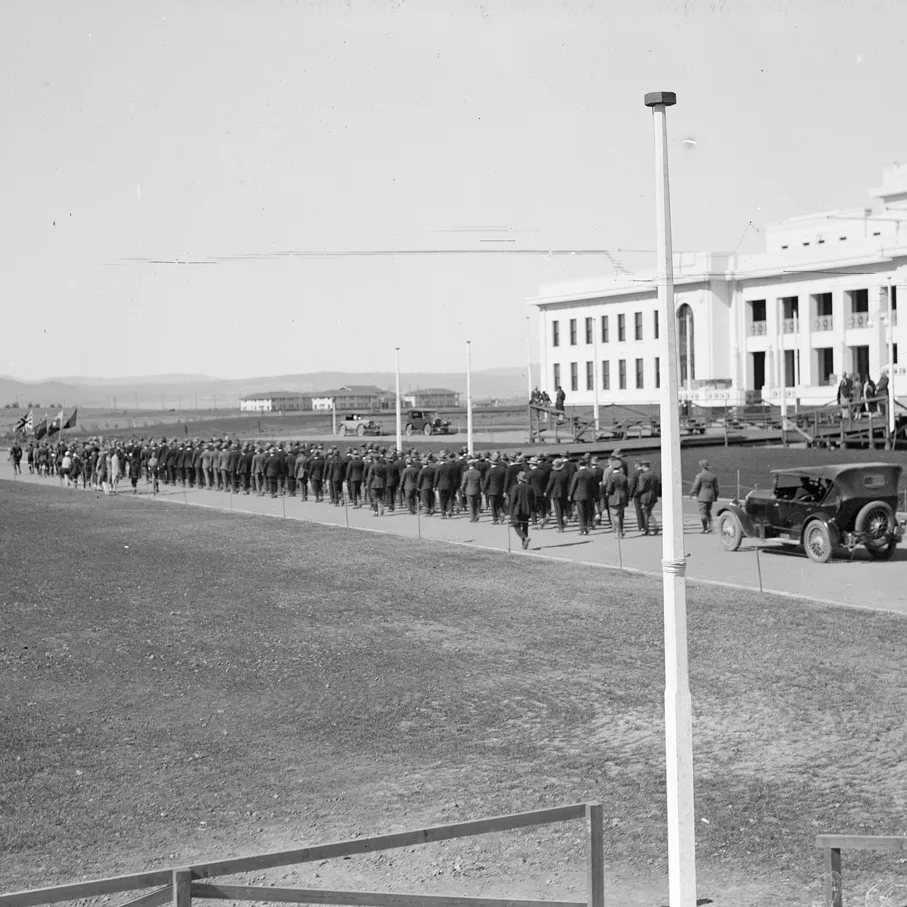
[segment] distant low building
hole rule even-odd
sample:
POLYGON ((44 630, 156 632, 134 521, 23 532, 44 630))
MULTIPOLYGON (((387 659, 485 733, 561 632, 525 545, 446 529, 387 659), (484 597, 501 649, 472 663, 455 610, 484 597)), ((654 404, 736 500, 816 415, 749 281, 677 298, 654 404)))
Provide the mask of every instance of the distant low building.
POLYGON ((316 411, 329 411, 335 408, 339 411, 369 411, 378 410, 387 406, 387 401, 393 399, 393 394, 378 387, 369 385, 364 386, 352 385, 324 391, 316 392, 311 395, 312 409, 316 411))
POLYGON ((243 396, 240 400, 240 411, 245 412, 273 412, 296 411, 311 409, 312 397, 308 395, 283 391, 256 393, 243 396))
POLYGON ((440 388, 428 388, 410 391, 402 395, 402 400, 405 406, 417 409, 430 409, 457 408, 459 404, 459 393, 448 389, 440 388))

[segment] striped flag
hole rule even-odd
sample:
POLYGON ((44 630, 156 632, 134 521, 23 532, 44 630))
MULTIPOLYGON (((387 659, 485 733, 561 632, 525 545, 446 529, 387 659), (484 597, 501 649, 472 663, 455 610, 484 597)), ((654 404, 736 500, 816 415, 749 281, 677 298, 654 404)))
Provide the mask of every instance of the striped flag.
POLYGON ((21 417, 15 428, 15 433, 23 432, 27 434, 33 431, 33 411, 30 409, 27 414, 21 417))

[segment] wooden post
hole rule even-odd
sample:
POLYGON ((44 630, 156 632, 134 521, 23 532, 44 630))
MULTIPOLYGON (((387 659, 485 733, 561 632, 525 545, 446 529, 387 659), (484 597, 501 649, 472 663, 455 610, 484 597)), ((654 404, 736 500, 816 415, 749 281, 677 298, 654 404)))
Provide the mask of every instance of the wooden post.
POLYGON ((191 907, 191 890, 192 874, 191 870, 185 869, 174 869, 172 887, 173 891, 172 898, 172 907, 191 907))
POLYGON ((826 873, 825 884, 825 896, 824 903, 830 907, 843 907, 843 882, 841 872, 842 868, 840 848, 827 848, 825 852, 826 873))
POLYGON ((587 907, 604 907, 604 872, 603 849, 603 808, 601 804, 586 803, 587 840, 587 907))

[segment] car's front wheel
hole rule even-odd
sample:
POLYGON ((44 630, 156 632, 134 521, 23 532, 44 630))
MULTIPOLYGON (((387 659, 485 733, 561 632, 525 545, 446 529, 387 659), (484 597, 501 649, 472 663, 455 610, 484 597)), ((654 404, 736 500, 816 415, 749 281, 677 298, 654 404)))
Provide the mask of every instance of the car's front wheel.
POLYGON ((361 424, 357 428, 356 432, 359 437, 363 437, 366 433, 366 429, 365 425, 361 424))
POLYGON ((423 431, 426 436, 431 436, 433 431, 433 428, 431 424, 426 424, 424 427, 423 431))
POLYGON ((407 436, 411 436, 413 433, 413 428, 412 424, 407 424, 404 431, 407 436))
POLYGON ((739 520, 735 514, 729 511, 721 514, 718 520, 718 529, 719 539, 722 546, 726 551, 734 551, 738 550, 743 538, 743 529, 739 520))
POLYGON ((825 563, 832 557, 833 548, 827 527, 820 522, 814 521, 806 528, 803 539, 803 544, 808 557, 816 563, 825 563))

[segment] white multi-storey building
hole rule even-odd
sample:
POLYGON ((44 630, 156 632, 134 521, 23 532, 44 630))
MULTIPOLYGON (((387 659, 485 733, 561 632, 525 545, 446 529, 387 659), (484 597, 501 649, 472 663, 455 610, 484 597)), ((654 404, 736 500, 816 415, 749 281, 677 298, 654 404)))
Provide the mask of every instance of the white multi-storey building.
MULTIPOLYGON (((841 373, 877 378, 889 364, 889 342, 892 350, 894 388, 898 397, 907 394, 907 376, 896 355, 902 330, 897 323, 897 288, 907 284, 907 165, 885 168, 882 187, 869 192, 879 201, 876 207, 812 214, 766 227, 766 251, 752 254, 679 253, 674 256, 675 300, 681 397, 703 405, 736 405, 761 401, 780 405, 782 390, 788 401, 814 405, 833 402, 841 373)), ((605 277, 541 286, 539 295, 526 301, 540 310, 541 387, 553 398, 559 383, 574 405, 653 403, 658 400, 662 366, 659 343, 660 329, 654 273, 615 272, 605 277)))

